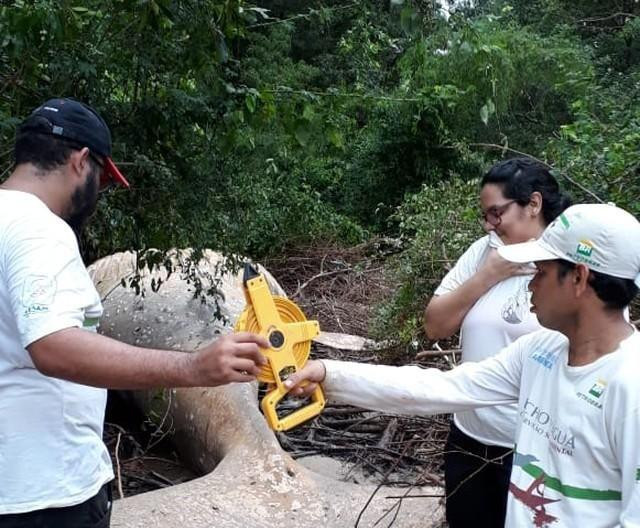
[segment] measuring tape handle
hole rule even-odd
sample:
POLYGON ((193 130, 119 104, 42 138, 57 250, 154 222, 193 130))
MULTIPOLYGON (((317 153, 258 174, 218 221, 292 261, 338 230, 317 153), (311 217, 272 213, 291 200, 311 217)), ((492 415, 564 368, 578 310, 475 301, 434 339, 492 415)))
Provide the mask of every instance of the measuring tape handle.
POLYGON ((308 404, 281 418, 277 414, 277 404, 286 396, 287 392, 284 388, 281 388, 276 385, 274 389, 267 393, 263 398, 261 402, 261 408, 270 427, 276 431, 286 431, 318 415, 324 409, 326 401, 322 389, 319 384, 310 396, 311 402, 308 404))

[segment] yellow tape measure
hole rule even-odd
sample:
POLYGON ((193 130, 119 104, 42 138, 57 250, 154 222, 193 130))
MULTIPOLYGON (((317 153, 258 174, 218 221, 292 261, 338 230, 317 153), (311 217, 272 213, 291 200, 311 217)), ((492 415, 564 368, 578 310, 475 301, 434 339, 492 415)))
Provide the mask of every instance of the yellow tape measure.
POLYGON ((319 414, 325 406, 325 397, 319 385, 310 396, 311 402, 282 418, 278 417, 276 406, 285 396, 287 392, 283 384, 287 377, 303 367, 309 356, 312 339, 320 333, 319 323, 315 321, 308 321, 300 308, 293 302, 283 297, 273 296, 263 275, 258 273, 250 264, 245 264, 243 283, 247 305, 234 327, 236 331, 246 331, 262 335, 268 339, 271 347, 262 351, 268 360, 268 365, 263 366, 258 376, 258 380, 269 384, 269 390, 261 401, 261 408, 270 427, 277 431, 286 431, 319 414))

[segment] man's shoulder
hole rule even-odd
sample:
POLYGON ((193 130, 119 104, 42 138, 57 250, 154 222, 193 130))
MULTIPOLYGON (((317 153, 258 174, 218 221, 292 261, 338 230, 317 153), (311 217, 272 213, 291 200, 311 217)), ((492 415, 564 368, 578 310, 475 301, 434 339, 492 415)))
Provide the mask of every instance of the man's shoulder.
POLYGON ((616 366, 616 379, 621 384, 630 383, 634 388, 637 387, 637 374, 640 370, 640 332, 635 332, 630 336, 621 342, 619 349, 613 353, 611 357, 616 366))
POLYGON ((544 328, 523 336, 516 340, 517 348, 521 351, 522 355, 547 368, 551 368, 555 364, 558 357, 562 354, 567 352, 569 343, 567 337, 560 333, 549 329, 544 328))
POLYGON ((75 244, 75 235, 66 222, 49 210, 47 206, 35 196, 25 192, 0 190, 0 239, 7 243, 17 243, 24 239, 45 238, 68 244, 75 244))
POLYGON ((561 349, 566 348, 568 344, 568 338, 559 332, 545 328, 542 328, 538 330, 520 337, 517 341, 524 347, 529 347, 544 346, 555 347, 561 349))

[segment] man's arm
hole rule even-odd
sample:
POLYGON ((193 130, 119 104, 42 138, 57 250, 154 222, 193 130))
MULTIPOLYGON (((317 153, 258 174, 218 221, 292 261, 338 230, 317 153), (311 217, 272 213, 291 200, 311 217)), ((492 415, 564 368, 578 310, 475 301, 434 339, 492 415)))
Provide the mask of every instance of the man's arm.
POLYGON ((245 382, 254 380, 260 368, 267 361, 258 349, 270 347, 265 338, 249 333, 237 333, 224 336, 213 343, 193 353, 148 349, 129 345, 93 332, 77 328, 68 328, 48 335, 30 344, 27 349, 37 369, 46 375, 92 386, 117 389, 138 389, 159 387, 214 386, 232 382, 245 382))
POLYGON ((523 338, 506 348, 498 355, 477 363, 466 363, 450 371, 445 372, 434 368, 426 369, 416 366, 399 367, 335 361, 311 361, 300 371, 291 375, 284 385, 291 389, 292 395, 304 396, 314 389, 317 383, 323 383, 327 398, 335 402, 387 412, 409 415, 426 415, 461 411, 480 407, 512 403, 518 400, 522 367, 522 354, 526 347, 520 342, 523 338))

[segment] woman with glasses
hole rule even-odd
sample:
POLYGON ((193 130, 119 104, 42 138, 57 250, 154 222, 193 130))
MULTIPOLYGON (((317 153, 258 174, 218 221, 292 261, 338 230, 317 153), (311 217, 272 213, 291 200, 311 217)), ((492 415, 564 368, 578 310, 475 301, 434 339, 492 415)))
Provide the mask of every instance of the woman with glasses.
MULTIPOLYGON (((445 339, 459 331, 462 351, 462 361, 479 361, 495 354, 519 337, 542 328, 530 311, 528 284, 535 270, 531 267, 508 262, 499 256, 496 248, 502 245, 518 243, 539 237, 547 225, 570 205, 570 198, 560 190, 557 181, 543 164, 526 158, 516 158, 497 163, 483 176, 480 187, 481 223, 487 234, 472 244, 443 279, 426 308, 424 319, 426 333, 430 339, 445 339)), ((504 523, 516 420, 516 405, 500 406, 455 413, 445 451, 444 462, 447 518, 450 528, 466 528, 480 523, 486 527, 503 527, 504 523)))

